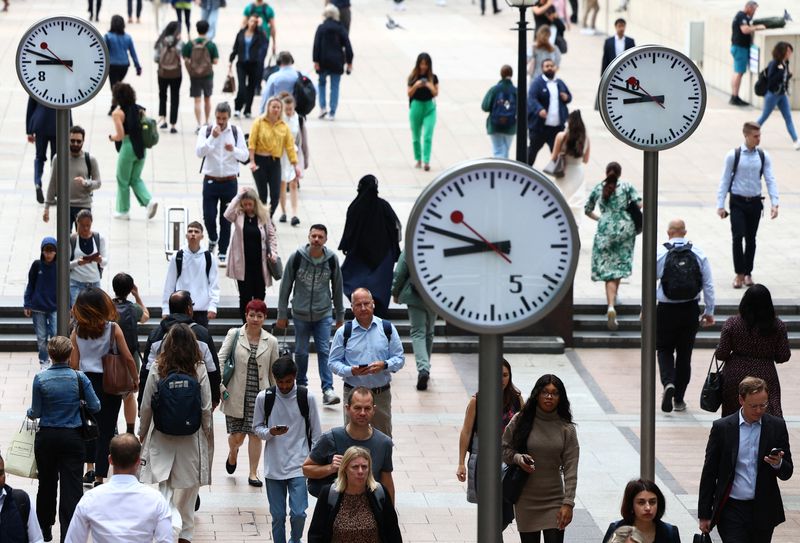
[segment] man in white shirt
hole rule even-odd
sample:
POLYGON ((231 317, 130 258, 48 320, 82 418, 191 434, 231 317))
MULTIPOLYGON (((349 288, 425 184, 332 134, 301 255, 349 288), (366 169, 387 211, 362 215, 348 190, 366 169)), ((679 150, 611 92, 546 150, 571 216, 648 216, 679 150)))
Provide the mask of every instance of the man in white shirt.
POLYGON ((626 22, 624 18, 619 18, 614 22, 615 35, 608 38, 604 41, 603 55, 601 69, 601 75, 612 61, 618 56, 628 49, 635 47, 635 40, 625 35, 626 26, 626 22))
POLYGON ((572 100, 572 95, 564 82, 556 77, 558 68, 550 58, 542 61, 542 75, 532 79, 528 91, 528 123, 530 142, 528 149, 528 164, 533 165, 540 149, 546 144, 552 152, 556 135, 564 129, 568 114, 567 104, 572 100))
POLYGON ((239 128, 229 123, 231 109, 227 101, 217 105, 215 112, 216 123, 206 125, 199 130, 196 146, 196 156, 203 159, 200 170, 203 175, 203 219, 209 235, 209 249, 212 253, 218 245, 218 257, 220 265, 225 265, 230 235, 230 223, 223 215, 231 200, 236 196, 238 189, 237 179, 240 163, 246 163, 249 157, 249 152, 246 145, 244 132, 239 128), (219 236, 217 230, 217 216, 219 216, 219 236))
POLYGON ((110 444, 109 463, 114 467, 114 474, 106 483, 87 492, 78 504, 67 533, 65 543, 87 543, 90 534, 93 543, 173 543, 172 519, 170 506, 158 491, 139 482, 137 476, 141 461, 140 457, 141 447, 136 437, 126 433, 113 438, 110 444))
MULTIPOLYGON (((19 541, 26 540, 30 543, 40 543, 44 541, 42 532, 38 523, 36 510, 27 493, 18 489, 13 489, 6 484, 5 465, 2 456, 0 456, 0 541, 19 541)), ((52 540, 52 534, 48 540, 52 540)))
POLYGON ((203 227, 198 221, 192 221, 187 227, 186 239, 188 244, 178 251, 170 260, 162 296, 162 318, 170 315, 169 304, 169 298, 174 292, 184 290, 190 293, 194 304, 192 318, 198 324, 207 328, 209 319, 215 319, 219 300, 218 270, 216 260, 211 251, 201 251, 201 242, 203 238, 203 227))

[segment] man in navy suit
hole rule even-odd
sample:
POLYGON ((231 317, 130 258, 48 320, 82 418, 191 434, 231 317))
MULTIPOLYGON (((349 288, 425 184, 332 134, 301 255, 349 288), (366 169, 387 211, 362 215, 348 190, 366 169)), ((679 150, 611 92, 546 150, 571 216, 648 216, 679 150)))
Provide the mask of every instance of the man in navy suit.
POLYGON ((793 471, 787 428, 783 419, 765 413, 768 403, 768 392, 766 382, 760 378, 746 377, 739 385, 740 411, 715 421, 710 432, 700 484, 698 507, 699 529, 708 534, 715 524, 724 543, 769 543, 775 526, 785 521, 784 508, 776 479, 789 480, 793 471))
POLYGON ((612 61, 618 56, 628 49, 635 47, 635 42, 632 38, 625 36, 626 22, 624 18, 619 18, 614 22, 615 31, 615 35, 608 38, 604 41, 603 56, 602 60, 601 75, 612 61))
POLYGON ((572 95, 563 81, 556 78, 557 66, 552 60, 548 59, 542 62, 542 75, 533 79, 528 90, 528 123, 530 142, 528 150, 528 164, 533 166, 538 152, 546 142, 552 152, 556 135, 564 129, 568 113, 567 105, 572 99, 572 95))

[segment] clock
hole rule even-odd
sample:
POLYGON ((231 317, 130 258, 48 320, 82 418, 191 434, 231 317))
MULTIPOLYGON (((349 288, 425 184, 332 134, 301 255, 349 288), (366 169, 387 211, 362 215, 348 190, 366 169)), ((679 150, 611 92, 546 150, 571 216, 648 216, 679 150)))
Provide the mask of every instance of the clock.
POLYGON ((108 73, 108 53, 104 39, 95 27, 88 22, 76 17, 66 16, 55 16, 37 22, 24 33, 17 48, 16 67, 18 78, 25 89, 33 99, 46 106, 57 109, 68 109, 86 103, 102 88, 108 73))
POLYGON ((572 284, 580 248, 580 242, 575 221, 567 203, 556 186, 542 174, 524 164, 504 159, 480 159, 459 164, 442 173, 421 193, 413 207, 407 226, 405 246, 406 256, 414 286, 425 302, 451 323, 466 330, 481 334, 502 334, 525 328, 547 315, 565 295, 572 284))
POLYGON ((674 147, 689 137, 698 126, 704 114, 706 103, 706 87, 700 71, 687 56, 670 48, 653 45, 646 45, 627 50, 613 61, 602 75, 599 91, 599 109, 605 125, 618 139, 635 148, 647 151, 659 151, 674 147))

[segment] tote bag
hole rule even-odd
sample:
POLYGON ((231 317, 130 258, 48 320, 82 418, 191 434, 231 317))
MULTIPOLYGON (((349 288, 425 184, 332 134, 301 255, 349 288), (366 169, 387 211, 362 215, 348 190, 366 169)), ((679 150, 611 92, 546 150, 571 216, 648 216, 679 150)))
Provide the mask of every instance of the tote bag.
POLYGON ((35 435, 38 428, 37 423, 29 419, 25 418, 22 423, 20 428, 13 438, 6 452, 5 459, 5 470, 9 473, 26 478, 36 479, 38 475, 34 450, 35 435))

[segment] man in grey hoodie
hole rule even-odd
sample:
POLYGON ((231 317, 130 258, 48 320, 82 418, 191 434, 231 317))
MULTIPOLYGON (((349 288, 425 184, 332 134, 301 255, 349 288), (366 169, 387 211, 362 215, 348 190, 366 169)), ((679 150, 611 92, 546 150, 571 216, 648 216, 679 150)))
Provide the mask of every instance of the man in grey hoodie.
POLYGON ((313 333, 316 348, 319 374, 322 383, 323 405, 339 404, 340 399, 333 390, 333 377, 328 365, 333 310, 337 330, 343 323, 344 319, 342 274, 336 254, 324 246, 327 241, 327 228, 321 224, 313 224, 310 229, 308 237, 309 243, 300 247, 287 259, 280 287, 276 328, 285 330, 288 326, 288 313, 289 297, 292 292, 292 316, 295 329, 295 360, 298 367, 297 384, 305 386, 309 383, 307 379, 309 339, 313 333))

